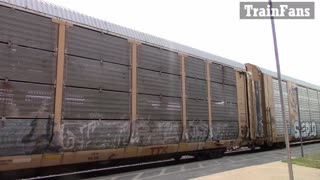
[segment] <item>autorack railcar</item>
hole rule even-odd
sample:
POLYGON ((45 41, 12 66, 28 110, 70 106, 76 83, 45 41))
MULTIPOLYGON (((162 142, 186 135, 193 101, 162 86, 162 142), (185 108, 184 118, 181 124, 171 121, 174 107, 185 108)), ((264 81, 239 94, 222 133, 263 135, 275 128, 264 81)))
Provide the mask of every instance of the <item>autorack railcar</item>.
MULTIPOLYGON (((0 0, 0 7, 0 137, 0 171, 42 167, 130 158, 163 156, 178 158, 186 154, 201 156, 220 157, 228 147, 255 146, 253 145, 270 146, 276 143, 283 143, 279 113, 279 107, 275 77, 253 65, 246 65, 179 44, 129 29, 94 18, 40 0, 24 1, 0 0)), ((301 90, 299 98, 301 104, 311 103, 313 108, 301 105, 301 113, 310 112, 311 133, 313 118, 319 131, 319 117, 314 105, 320 102, 319 89, 287 79, 286 90, 298 85, 301 90), (303 88, 308 88, 308 101, 303 88)), ((293 109, 294 105, 291 95, 287 92, 288 118, 296 120, 297 116, 293 109)), ((309 139, 320 137, 317 133, 309 139)))

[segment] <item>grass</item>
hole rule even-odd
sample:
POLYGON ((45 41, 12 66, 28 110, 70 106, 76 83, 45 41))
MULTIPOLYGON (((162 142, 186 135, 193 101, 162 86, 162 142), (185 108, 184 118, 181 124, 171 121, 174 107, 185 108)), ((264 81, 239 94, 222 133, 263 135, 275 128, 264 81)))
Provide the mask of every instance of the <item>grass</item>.
MULTIPOLYGON (((292 159, 292 163, 298 165, 308 167, 320 169, 320 153, 317 153, 313 154, 305 155, 303 158, 301 157, 296 158, 292 159)), ((287 162, 287 160, 283 160, 282 162, 287 162)))

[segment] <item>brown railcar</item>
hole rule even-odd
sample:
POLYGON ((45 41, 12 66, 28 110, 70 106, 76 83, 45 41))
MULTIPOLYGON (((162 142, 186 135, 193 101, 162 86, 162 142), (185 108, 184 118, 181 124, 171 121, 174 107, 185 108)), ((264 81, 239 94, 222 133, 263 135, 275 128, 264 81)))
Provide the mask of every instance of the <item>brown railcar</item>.
MULTIPOLYGON (((86 16, 39 0, 27 1, 16 1, 0 0, 0 111, 1 115, 0 126, 0 171, 12 170, 121 159, 145 157, 156 157, 177 158, 183 155, 209 155, 219 157, 227 148, 247 146, 270 146, 276 143, 283 143, 283 136, 275 76, 270 72, 249 64, 245 65, 182 45, 86 16)), ((287 118, 291 122, 290 127, 292 140, 296 139, 296 123, 297 117, 296 100, 290 89, 297 86, 299 90, 300 114, 306 127, 312 127, 303 135, 310 139, 319 138, 320 123, 319 116, 320 88, 286 78, 284 82, 287 118)))

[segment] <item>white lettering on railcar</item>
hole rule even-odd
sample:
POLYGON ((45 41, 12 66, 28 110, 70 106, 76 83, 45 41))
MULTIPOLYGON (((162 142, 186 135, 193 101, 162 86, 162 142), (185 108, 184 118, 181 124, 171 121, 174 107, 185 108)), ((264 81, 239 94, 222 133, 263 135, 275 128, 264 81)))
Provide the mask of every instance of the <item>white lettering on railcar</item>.
MULTIPOLYGON (((309 121, 311 122, 306 121, 308 122, 301 122, 301 128, 302 126, 301 133, 302 137, 306 138, 307 137, 315 137, 317 135, 317 131, 316 124, 314 121, 309 121)), ((299 122, 297 121, 294 122, 295 138, 299 138, 300 137, 299 126, 299 122)))

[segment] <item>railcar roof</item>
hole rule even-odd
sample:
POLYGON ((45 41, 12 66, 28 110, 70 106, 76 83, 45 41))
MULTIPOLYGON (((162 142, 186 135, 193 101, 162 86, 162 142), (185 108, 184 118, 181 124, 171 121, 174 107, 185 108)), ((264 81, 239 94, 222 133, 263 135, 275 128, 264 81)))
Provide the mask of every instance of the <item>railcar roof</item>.
POLYGON ((216 62, 236 68, 240 69, 245 70, 245 65, 241 63, 225 58, 215 55, 187 46, 174 42, 145 33, 137 31, 124 27, 96 18, 85 15, 70 9, 65 8, 42 0, 0 0, 0 4, 4 5, 33 12, 34 13, 66 20, 76 24, 83 25, 99 30, 103 31, 124 37, 137 40, 144 43, 160 47, 189 55, 203 59, 211 60, 216 62))
MULTIPOLYGON (((296 83, 296 84, 310 88, 315 89, 320 91, 320 86, 315 85, 298 79, 294 78, 284 75, 282 75, 282 80, 284 80, 296 83)), ((277 73, 273 71, 269 70, 259 67, 263 73, 271 76, 277 78, 277 73)))

